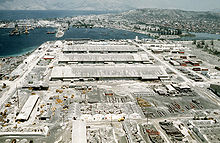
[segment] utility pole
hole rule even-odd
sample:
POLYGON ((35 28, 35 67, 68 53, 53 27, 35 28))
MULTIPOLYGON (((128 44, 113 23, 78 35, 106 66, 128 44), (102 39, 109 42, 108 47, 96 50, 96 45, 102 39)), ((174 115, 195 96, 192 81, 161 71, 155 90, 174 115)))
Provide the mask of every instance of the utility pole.
POLYGON ((147 125, 148 123, 149 113, 147 113, 147 125))
POLYGON ((111 125, 113 128, 112 119, 112 114, 111 117, 111 125))
POLYGON ((62 118, 63 126, 64 124, 64 114, 63 112, 62 118))

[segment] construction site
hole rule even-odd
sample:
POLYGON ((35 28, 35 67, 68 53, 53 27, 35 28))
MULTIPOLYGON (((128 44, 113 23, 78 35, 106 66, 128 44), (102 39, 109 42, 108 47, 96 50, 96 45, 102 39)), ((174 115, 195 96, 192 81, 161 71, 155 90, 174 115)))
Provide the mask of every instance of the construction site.
POLYGON ((220 142, 220 127, 219 122, 220 116, 220 99, 210 88, 210 83, 216 83, 217 79, 209 78, 212 72, 217 72, 213 66, 195 57, 189 51, 190 47, 185 46, 181 43, 172 41, 146 40, 116 40, 112 41, 106 40, 86 40, 73 40, 51 41, 43 44, 26 58, 9 76, 17 77, 12 81, 5 79, 0 80, 1 85, 0 90, 0 142, 10 143, 15 141, 19 143, 27 143, 31 142, 42 143, 95 143, 97 142, 110 143, 184 143, 188 142, 192 143, 196 142, 201 143, 205 142, 214 143, 220 142), (197 68, 201 66, 200 70, 197 68))

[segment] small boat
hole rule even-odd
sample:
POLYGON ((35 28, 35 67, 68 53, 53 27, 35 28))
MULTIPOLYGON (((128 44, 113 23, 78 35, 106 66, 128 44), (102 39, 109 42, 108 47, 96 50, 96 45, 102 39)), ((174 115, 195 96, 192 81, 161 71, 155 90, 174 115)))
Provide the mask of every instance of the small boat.
POLYGON ((55 32, 47 32, 47 34, 55 34, 57 32, 53 31, 55 32))
POLYGON ((64 33, 63 31, 59 31, 56 33, 56 37, 59 38, 63 37, 64 33))
POLYGON ((24 33, 25 34, 29 34, 29 32, 26 26, 24 33))
POLYGON ((21 31, 13 30, 9 33, 9 36, 14 36, 14 35, 18 36, 22 33, 19 32, 21 31))

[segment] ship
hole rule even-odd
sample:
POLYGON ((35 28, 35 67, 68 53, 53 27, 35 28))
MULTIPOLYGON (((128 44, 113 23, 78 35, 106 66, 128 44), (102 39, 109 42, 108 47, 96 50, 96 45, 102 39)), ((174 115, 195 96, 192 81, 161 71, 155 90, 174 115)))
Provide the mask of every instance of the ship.
POLYGON ((15 36, 13 35, 19 36, 20 35, 20 31, 12 30, 9 35, 10 36, 15 36))
POLYGON ((27 28, 27 25, 24 32, 24 34, 29 34, 29 32, 27 28))
POLYGON ((55 34, 57 32, 53 31, 55 32, 47 32, 47 34, 55 34))
POLYGON ((15 26, 15 30, 14 28, 10 33, 9 36, 12 36, 17 35, 17 36, 21 34, 21 32, 18 28, 18 27, 17 23, 15 26))
POLYGON ((64 31, 60 30, 59 29, 57 33, 56 34, 57 39, 58 38, 63 37, 64 33, 64 31))

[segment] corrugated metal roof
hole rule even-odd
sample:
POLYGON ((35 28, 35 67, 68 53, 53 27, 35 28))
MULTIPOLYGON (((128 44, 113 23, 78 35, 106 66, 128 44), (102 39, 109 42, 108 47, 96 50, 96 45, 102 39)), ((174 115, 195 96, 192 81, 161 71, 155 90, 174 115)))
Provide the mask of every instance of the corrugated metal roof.
POLYGON ((115 62, 128 62, 126 61, 136 62, 149 61, 148 56, 145 54, 140 55, 138 54, 79 54, 61 54, 59 57, 59 62, 115 62))
POLYGON ((79 51, 101 51, 99 52, 108 51, 132 51, 136 52, 140 49, 139 48, 134 46, 128 45, 88 45, 84 44, 86 45, 70 45, 63 48, 64 53, 65 52, 72 51, 76 52, 79 51))
POLYGON ((74 78, 103 78, 129 78, 139 78, 152 77, 157 78, 161 75, 167 75, 167 74, 163 68, 164 67, 156 66, 56 66, 58 67, 54 67, 51 74, 51 78, 53 79, 74 78))
POLYGON ((28 120, 29 117, 36 103, 39 98, 39 96, 37 95, 32 95, 31 97, 30 95, 28 99, 22 108, 18 116, 17 115, 17 120, 28 120))

